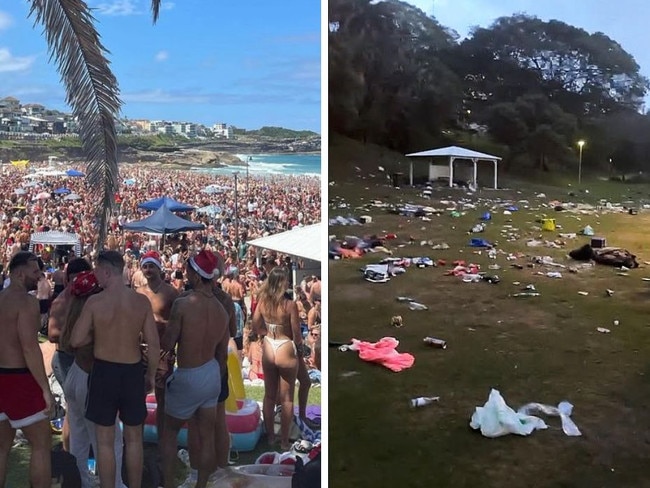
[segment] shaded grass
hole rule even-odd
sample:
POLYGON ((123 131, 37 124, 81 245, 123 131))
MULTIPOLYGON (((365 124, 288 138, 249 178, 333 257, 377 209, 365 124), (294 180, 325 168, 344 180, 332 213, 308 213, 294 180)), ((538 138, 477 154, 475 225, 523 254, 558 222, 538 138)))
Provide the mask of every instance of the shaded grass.
MULTIPOLYGON (((482 270, 500 275, 499 285, 461 283, 460 279, 444 275, 446 268, 412 269, 384 284, 363 282, 359 268, 383 257, 370 253, 360 260, 330 261, 330 339, 346 342, 351 336, 373 342, 386 335, 400 340, 399 352, 411 352, 416 358, 413 368, 399 373, 361 362, 355 353, 330 351, 330 486, 390 486, 395 485, 473 487, 532 486, 547 487, 648 486, 646 460, 650 454, 648 399, 650 395, 648 357, 650 353, 650 320, 647 316, 648 285, 639 278, 650 275, 649 269, 632 270, 627 277, 618 276, 613 268, 598 267, 554 279, 534 274, 548 270, 544 267, 513 269, 501 254, 495 261, 503 267, 497 271, 487 270, 492 261, 466 245, 470 237, 466 232, 487 209, 495 214, 482 237, 499 243, 499 250, 549 256, 566 263, 566 253, 587 241, 586 237, 569 242, 564 249, 526 248, 525 238, 557 237, 531 228, 544 213, 556 219, 563 232, 575 232, 589 224, 612 245, 626 247, 642 260, 650 258, 650 242, 645 236, 650 215, 578 215, 535 207, 551 198, 567 198, 567 187, 513 183, 512 191, 482 192, 473 198, 479 207, 456 219, 447 212, 429 222, 388 214, 382 208, 356 208, 375 198, 394 203, 404 200, 440 208, 439 200, 465 198, 465 193, 446 189, 435 191, 433 201, 419 199, 414 192, 378 186, 371 179, 330 188, 330 199, 338 206, 343 199, 351 209, 333 208, 333 215, 370 214, 374 223, 361 227, 332 227, 329 234, 365 234, 395 232, 399 238, 391 243, 396 256, 428 256, 449 261, 463 259, 481 264, 482 270), (488 440, 468 427, 474 408, 484 404, 491 388, 499 389, 509 405, 515 408, 532 401, 554 405, 565 398, 575 405, 573 417, 584 436, 574 439, 563 435, 558 418, 549 419, 550 429, 524 438, 513 436, 488 440), (527 199, 512 216, 505 216, 488 201, 498 198, 527 199), (440 403, 414 411, 407 404, 411 397, 440 395, 440 403), (413 312, 394 298, 408 295, 429 306, 429 311, 413 312), (509 296, 531 282, 543 296, 522 300, 509 296), (421 341, 428 335, 443 338, 450 344, 447 350, 429 349, 421 341), (508 243, 499 233, 504 224, 520 228, 521 240, 508 243), (434 251, 418 241, 448 242, 450 250, 434 251), (399 330, 389 326, 392 315, 403 315, 405 326, 399 330), (595 331, 599 325, 613 330, 607 335, 595 331), (549 198, 540 200, 533 196, 543 190, 549 198), (614 297, 606 297, 606 288, 615 290, 614 297), (407 244, 411 235, 416 244, 407 244)), ((596 202, 601 198, 631 198, 639 205, 648 194, 648 187, 599 182, 588 185, 589 193, 578 192, 572 200, 596 202)))
MULTIPOLYGON (((8 468, 6 488, 21 488, 27 486, 30 450, 26 447, 13 448, 10 454, 8 468)), ((270 450, 263 436, 253 452, 239 452, 235 462, 239 465, 253 464, 258 457, 263 453, 270 450)), ((261 402, 264 396, 264 387, 245 386, 246 398, 261 402)), ((311 387, 308 399, 308 405, 321 405, 321 389, 311 387)), ((180 461, 177 461, 177 468, 176 481, 178 485, 184 481, 186 474, 186 470, 180 461)), ((149 444, 145 444, 145 451, 155 455, 156 445, 149 444)), ((61 443, 61 436, 53 436, 53 445, 61 443)), ((143 484, 143 488, 157 488, 148 486, 143 484)), ((295 402, 298 402, 296 388, 296 393, 295 402)))

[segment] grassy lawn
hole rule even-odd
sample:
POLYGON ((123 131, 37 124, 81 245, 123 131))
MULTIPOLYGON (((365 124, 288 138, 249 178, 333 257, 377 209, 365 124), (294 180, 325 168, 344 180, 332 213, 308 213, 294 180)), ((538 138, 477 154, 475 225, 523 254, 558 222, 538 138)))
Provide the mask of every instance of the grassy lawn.
POLYGON ((481 270, 501 277, 500 284, 464 283, 460 278, 443 275, 450 267, 413 268, 381 285, 364 281, 359 269, 366 264, 379 262, 385 255, 369 253, 360 259, 329 262, 330 298, 330 340, 346 342, 352 337, 373 342, 390 335, 401 341, 397 351, 415 355, 414 367, 399 373, 359 360, 356 353, 329 349, 330 487, 423 486, 454 487, 649 487, 647 461, 650 456, 650 361, 649 285, 640 278, 650 276, 650 240, 647 236, 650 210, 637 215, 557 212, 541 205, 553 199, 593 203, 604 197, 613 202, 632 200, 637 205, 650 201, 650 187, 598 181, 583 183, 590 193, 575 190, 559 180, 540 185, 511 181, 503 183, 513 190, 483 191, 469 198, 463 190, 435 189, 430 200, 419 197, 413 189, 393 189, 371 177, 330 187, 330 216, 372 215, 373 223, 354 227, 330 226, 329 233, 337 236, 394 233, 399 237, 388 245, 397 257, 425 256, 450 262, 460 259, 481 264, 481 270), (565 255, 589 241, 584 237, 568 241, 562 249, 525 246, 528 238, 556 239, 558 234, 533 229, 544 214, 557 220, 562 232, 577 232, 588 224, 612 246, 624 247, 636 255, 641 267, 619 277, 615 268, 598 266, 554 279, 539 274, 557 268, 525 267, 532 256, 550 256, 562 264, 576 264, 565 255), (584 435, 570 438, 561 431, 559 418, 546 418, 550 428, 527 437, 509 436, 489 440, 468 427, 472 412, 486 402, 491 388, 498 389, 513 409, 531 401, 554 405, 565 399, 575 405, 572 417, 584 435), (409 202, 444 209, 441 200, 456 201, 470 199, 477 207, 454 219, 448 211, 427 221, 390 214, 384 209, 366 205, 375 198, 385 203, 409 202), (502 253, 494 260, 467 245, 472 236, 497 242, 499 250, 526 254, 515 261, 507 261, 502 253), (494 214, 484 233, 470 236, 467 232, 488 209, 494 214), (440 403, 412 410, 407 400, 420 396, 440 396, 440 403), (411 311, 394 298, 407 295, 428 306, 428 311, 411 311), (448 340, 447 350, 425 348, 421 339, 428 335, 448 340), (542 296, 533 298, 514 298, 510 295, 533 283, 542 296), (508 217, 495 204, 499 198, 521 208, 508 217), (500 233, 505 224, 518 229, 519 239, 510 243, 500 233), (397 329, 389 324, 393 315, 403 315, 404 327, 397 329), (422 240, 449 244, 449 250, 434 250, 422 240), (598 333, 596 327, 612 329, 610 334, 598 333), (498 271, 487 269, 494 262, 502 266, 498 271), (511 268, 511 263, 524 264, 524 269, 511 268), (534 197, 543 190, 547 198, 534 197), (606 289, 616 292, 608 298, 606 289))
MULTIPOLYGON (((21 488, 25 487, 28 473, 29 451, 25 446, 11 450, 9 461, 9 467, 7 481, 7 488, 21 488)), ((267 444, 263 435, 254 451, 238 453, 238 457, 235 462, 237 465, 253 464, 259 455, 263 453, 271 450, 267 444)), ((246 397, 260 402, 263 400, 264 388, 260 387, 246 386, 246 397)), ((320 388, 311 388, 308 401, 308 405, 321 405, 321 392, 320 388)), ((179 485, 185 479, 186 473, 185 467, 177 460, 178 468, 177 481, 179 485)), ((145 445, 145 453, 149 452, 153 453, 155 449, 155 445, 145 445)), ((54 436, 53 443, 58 444, 61 440, 59 436, 54 436)), ((157 488, 148 486, 143 483, 143 488, 157 488)), ((296 395, 295 401, 297 405, 298 400, 296 395)))

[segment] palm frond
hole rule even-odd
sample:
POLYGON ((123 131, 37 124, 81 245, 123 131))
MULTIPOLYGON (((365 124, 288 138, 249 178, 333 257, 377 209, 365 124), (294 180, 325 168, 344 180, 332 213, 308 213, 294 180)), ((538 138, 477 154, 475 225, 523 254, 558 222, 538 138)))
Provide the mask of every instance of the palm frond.
POLYGON ((31 0, 30 16, 36 14, 36 22, 43 26, 50 53, 50 61, 54 60, 66 88, 66 101, 78 119, 79 133, 86 158, 87 180, 94 198, 98 229, 96 248, 101 249, 105 241, 109 219, 114 206, 114 195, 118 188, 117 139, 115 125, 115 120, 119 114, 121 106, 118 83, 110 68, 106 50, 94 25, 95 20, 85 2, 81 0, 31 0))
POLYGON ((153 23, 155 24, 157 21, 159 17, 160 8, 161 0, 152 0, 151 9, 152 9, 153 23))

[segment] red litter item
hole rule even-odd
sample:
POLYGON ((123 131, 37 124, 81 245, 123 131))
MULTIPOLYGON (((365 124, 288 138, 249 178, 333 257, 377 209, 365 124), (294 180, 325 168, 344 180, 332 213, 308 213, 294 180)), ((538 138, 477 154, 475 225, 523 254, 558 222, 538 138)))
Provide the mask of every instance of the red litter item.
POLYGON ((388 233, 390 234, 386 234, 385 239, 392 240, 397 238, 397 235, 393 233, 388 233))
POLYGON ((445 266, 446 264, 446 260, 440 259, 437 261, 437 265, 440 266, 445 266))
POLYGON ((455 266, 465 266, 466 264, 467 263, 463 260, 457 260, 452 263, 455 266))

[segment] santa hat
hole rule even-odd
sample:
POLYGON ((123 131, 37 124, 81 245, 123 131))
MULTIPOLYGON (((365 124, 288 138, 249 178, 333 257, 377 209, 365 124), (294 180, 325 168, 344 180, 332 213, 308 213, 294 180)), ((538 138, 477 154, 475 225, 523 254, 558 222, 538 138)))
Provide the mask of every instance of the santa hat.
POLYGON ((71 289, 72 296, 80 297, 85 297, 100 291, 100 288, 96 277, 92 271, 83 271, 76 275, 72 282, 71 289))
POLYGON ((203 250, 196 255, 190 258, 188 261, 193 270, 205 279, 211 279, 219 276, 220 274, 218 267, 218 262, 216 256, 210 251, 203 250))
POLYGON ((162 266, 159 253, 155 251, 147 251, 142 257, 140 263, 141 266, 148 263, 152 263, 162 270, 162 266))

